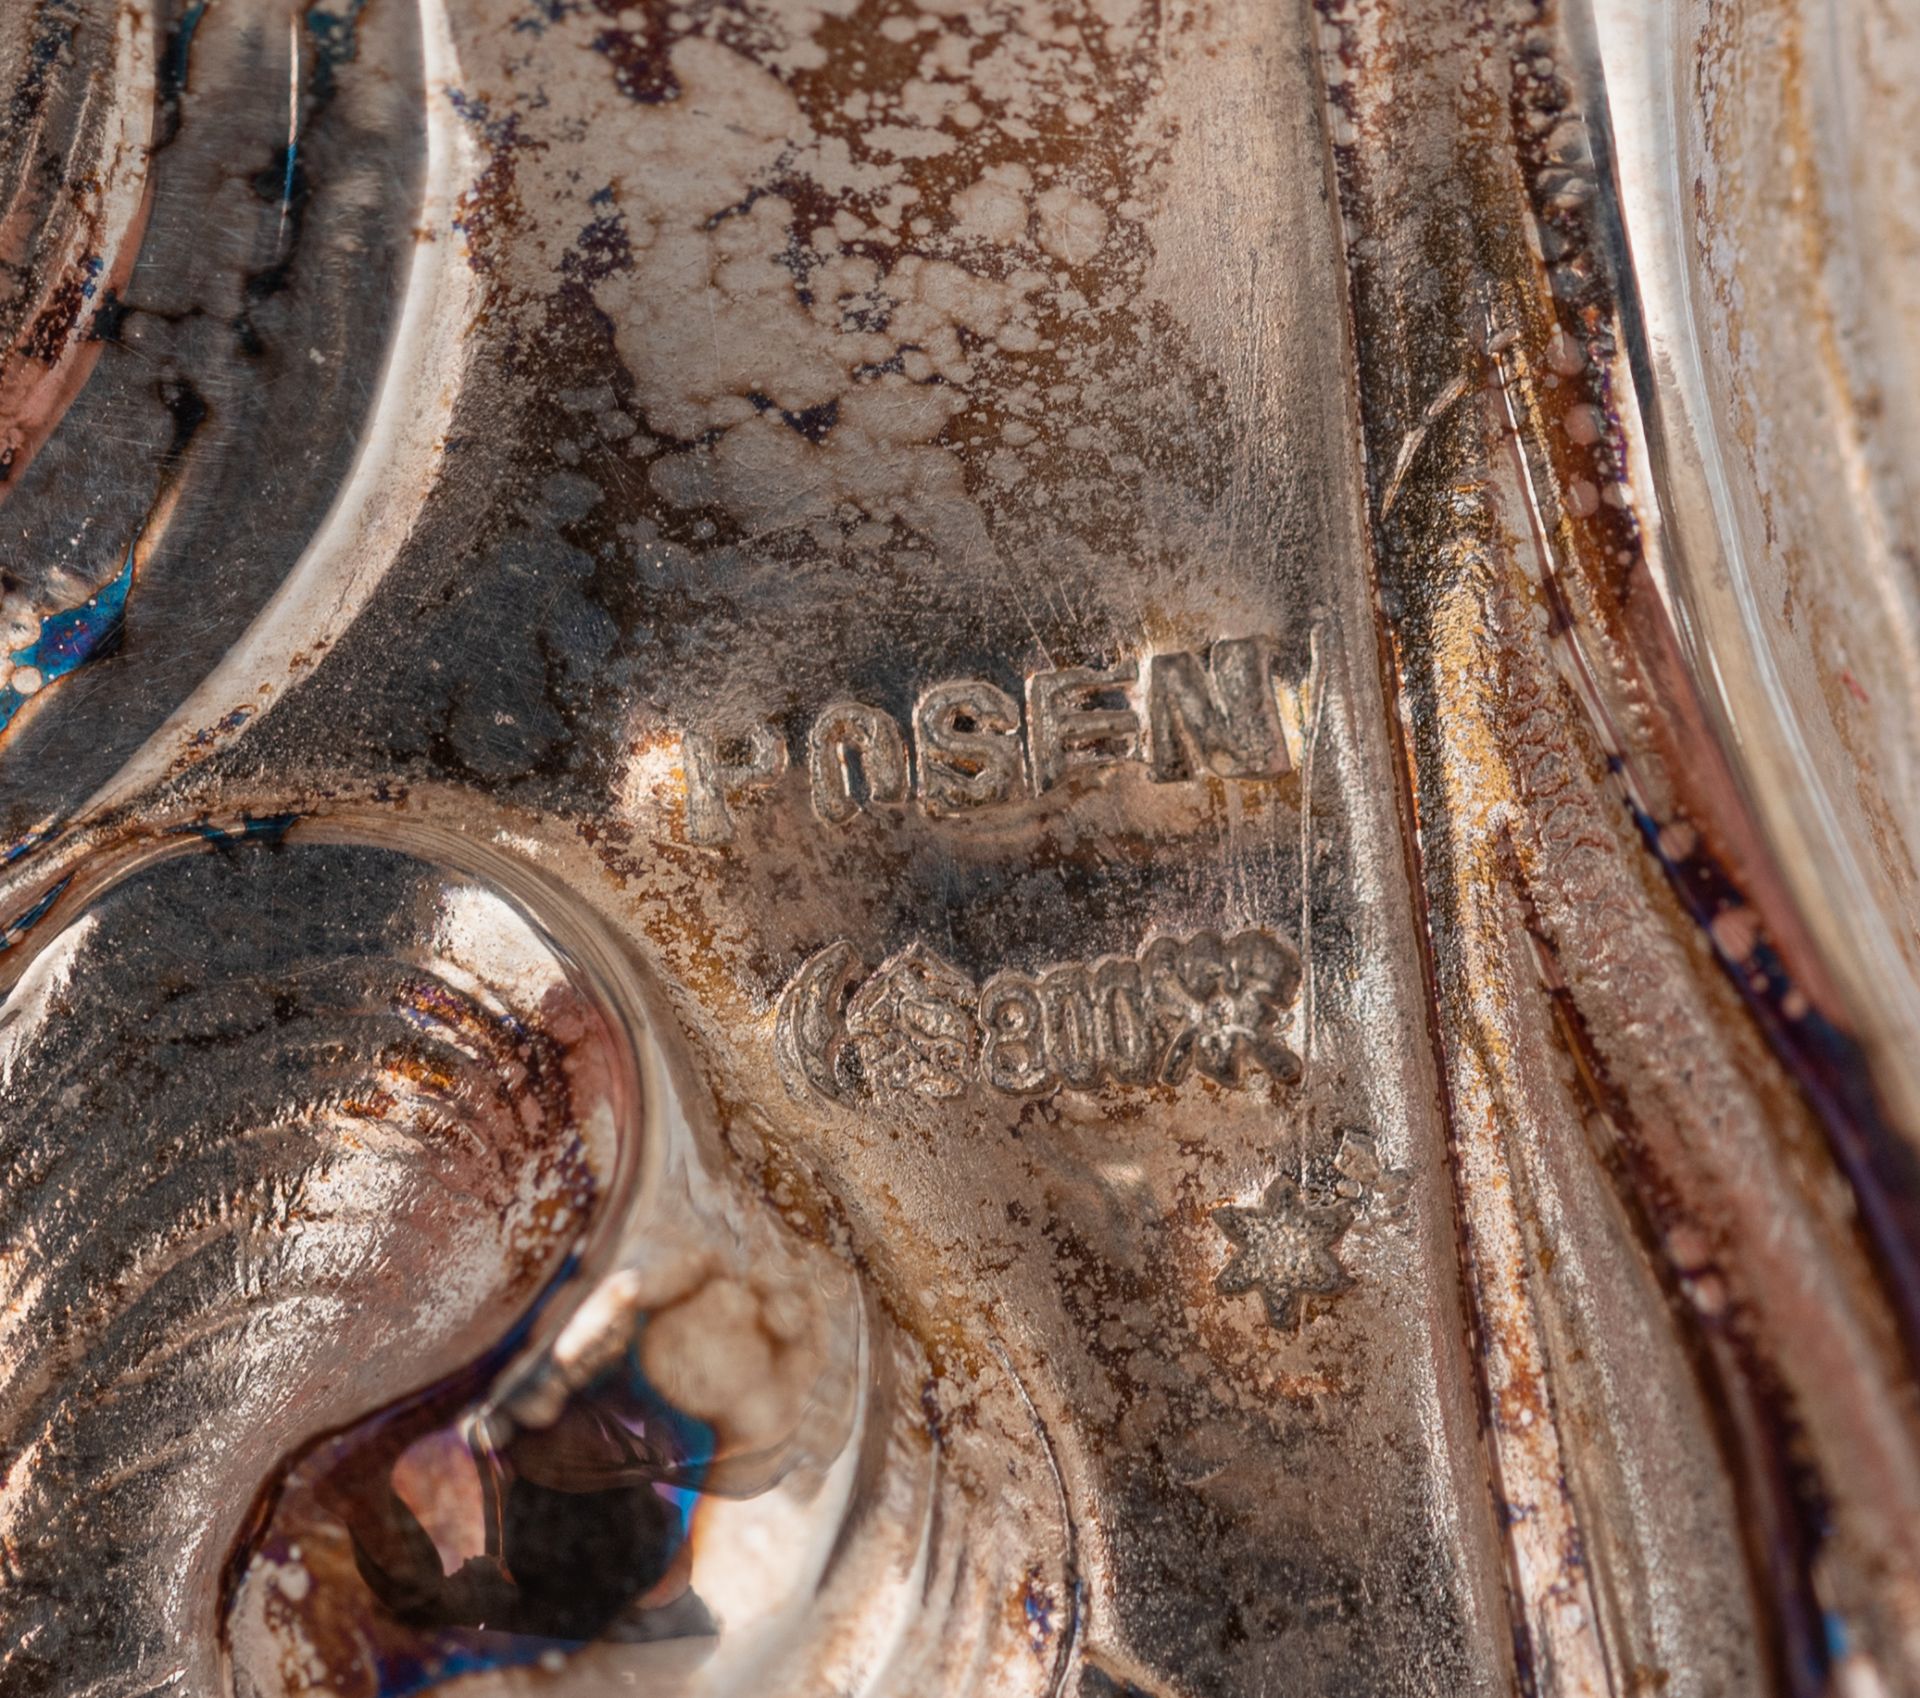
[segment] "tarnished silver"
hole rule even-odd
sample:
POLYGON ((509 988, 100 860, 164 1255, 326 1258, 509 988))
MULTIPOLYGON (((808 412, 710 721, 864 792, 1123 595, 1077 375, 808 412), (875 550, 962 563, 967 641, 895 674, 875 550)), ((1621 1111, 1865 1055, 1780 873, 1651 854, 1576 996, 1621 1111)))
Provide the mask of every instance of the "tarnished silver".
POLYGON ((651 1698, 1920 1695, 1920 745, 1920 150, 1920 22, 1891 2, 1047 0, 14 0, 0 11, 0 1193, 0 1694, 643 1693, 651 1698))

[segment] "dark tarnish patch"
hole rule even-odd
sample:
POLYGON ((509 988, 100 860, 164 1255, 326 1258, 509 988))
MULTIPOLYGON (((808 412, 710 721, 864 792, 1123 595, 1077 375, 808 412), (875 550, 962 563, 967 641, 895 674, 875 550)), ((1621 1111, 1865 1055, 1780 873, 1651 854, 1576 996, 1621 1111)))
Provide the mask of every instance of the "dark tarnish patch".
POLYGON ((1675 853, 1675 830, 1662 828, 1642 808, 1632 808, 1635 826, 1687 913, 1713 940, 1716 957, 1820 1120, 1837 1161, 1851 1185, 1915 1363, 1920 1365, 1920 1159, 1886 1119, 1858 1039, 1837 1025, 1799 989, 1738 884, 1691 832, 1686 853, 1675 853))
POLYGON ((337 92, 339 71, 353 61, 357 48, 357 23, 368 0, 352 0, 340 11, 317 7, 306 15, 307 36, 312 45, 312 58, 305 96, 286 144, 251 180, 257 196, 280 207, 281 230, 272 262, 247 274, 243 283, 243 306, 232 322, 242 351, 253 357, 265 353, 266 342, 255 319, 256 309, 291 287, 305 225, 316 186, 301 157, 301 140, 329 108, 337 92))
POLYGON ((117 290, 109 288, 104 293, 90 320, 87 334, 93 340, 116 343, 121 340, 126 320, 133 310, 121 297, 117 290))
MULTIPOLYGON (((583 228, 575 245, 563 255, 560 268, 562 277, 568 281, 590 286, 615 272, 629 269, 632 263, 632 246, 624 215, 613 209, 583 228)), ((611 205, 611 191, 603 191, 595 199, 595 205, 611 205)))
POLYGON ((1088 1666, 1083 1671, 1079 1690, 1082 1698, 1159 1698, 1131 1681, 1118 1679, 1095 1667, 1088 1666))
POLYGON ((496 251, 503 230, 511 227, 519 215, 515 155, 522 146, 530 145, 522 135, 519 114, 495 115, 488 101, 451 87, 446 96, 456 115, 476 130, 489 146, 488 163, 460 199, 451 228, 465 239, 465 259, 472 272, 487 277, 496 271, 496 251))
POLYGON ((190 71, 192 46, 197 29, 206 13, 210 0, 192 0, 177 21, 170 27, 156 72, 156 112, 152 153, 159 153, 177 138, 182 118, 182 109, 190 71))
POLYGON ((71 49, 80 25, 80 9, 74 0, 49 0, 41 7, 38 29, 26 58, 23 73, 18 78, 6 105, 6 127, 17 132, 30 128, 40 116, 48 91, 53 68, 71 49))
POLYGON ((71 343, 85 305, 94 296, 103 263, 97 255, 87 255, 80 263, 78 270, 63 281, 30 326, 19 345, 23 356, 49 366, 56 364, 71 343))
POLYGON ((306 26, 315 51, 311 86, 316 109, 323 106, 331 99, 339 69, 352 63, 358 51, 357 26, 369 0, 346 0, 344 6, 317 6, 307 13, 306 26))
MULTIPOLYGON (((641 672, 681 664, 692 632, 714 617, 746 619, 741 589, 761 590, 774 561, 815 559, 821 547, 809 529, 759 536, 714 502, 668 502, 648 482, 648 463, 673 454, 700 466, 722 432, 684 439, 651 429, 643 460, 619 443, 597 443, 572 414, 535 404, 518 429, 526 443, 566 442, 571 470, 598 483, 610 499, 563 534, 595 561, 585 593, 617 629, 617 641, 589 683, 600 700, 641 672), (731 552, 750 542, 765 568, 727 564, 731 552), (631 532, 637 520, 649 533, 636 555, 631 532)), ((503 313, 501 368, 516 377, 536 375, 546 392, 606 384, 615 410, 639 424, 633 378, 619 359, 611 323, 592 298, 597 279, 628 268, 635 255, 617 184, 608 183, 587 196, 594 213, 558 261, 553 292, 534 310, 503 313)), ((454 111, 487 145, 487 162, 460 197, 453 222, 472 272, 498 285, 497 303, 510 304, 499 258, 524 218, 516 176, 521 149, 545 150, 503 98, 456 87, 446 95, 454 111)), ((814 306, 807 233, 867 204, 827 193, 812 178, 780 169, 755 181, 741 202, 712 216, 735 216, 773 193, 790 202, 785 255, 799 305, 814 306)), ((812 121, 837 134, 858 131, 838 110, 850 66, 877 50, 877 6, 846 22, 822 26, 833 65, 795 77, 792 87, 812 121)), ((605 740, 577 739, 579 691, 564 701, 529 704, 537 732, 530 759, 513 761, 512 777, 547 785, 561 772, 622 758, 605 740), (569 728, 566 738, 553 735, 555 716, 569 728)), ((417 757, 424 735, 429 760, 443 771, 497 785, 507 776, 493 748, 477 766, 454 732, 458 704, 424 734, 416 726, 389 746, 404 759, 417 757)), ((816 448, 826 445, 840 420, 837 400, 791 411, 762 396, 742 398, 816 448)), ((597 0, 556 0, 530 7, 512 27, 536 35, 562 19, 591 13, 597 0)), ((1178 455, 1177 473, 1194 491, 1211 491, 1220 479, 1223 456, 1178 455)), ((965 457, 979 451, 999 425, 960 420, 939 440, 965 457)), ((1126 450, 1171 476, 1175 458, 1160 436, 1144 430, 1127 438, 1126 450)), ((1145 261, 1135 238, 1116 233, 1108 263, 1122 276, 1145 261)), ((891 630, 875 629, 874 666, 894 665, 903 649, 891 630)), ((875 332, 885 328, 885 308, 850 304, 844 312, 875 332)), ((1203 411, 1221 399, 1207 382, 1194 377, 1192 406, 1203 411)), ((826 522, 852 534, 864 517, 850 504, 826 522)), ((1175 342, 1170 326, 1156 318, 1156 360, 1175 342)), ((582 669, 559 653, 579 646, 564 639, 549 645, 567 673, 582 669)), ((759 50, 728 24, 725 38, 750 58, 759 50)), ((898 355, 861 373, 867 380, 901 368, 898 355)), ((930 163, 919 169, 930 184, 951 168, 930 163)), ((599 11, 626 20, 635 14, 599 0, 599 11)), ((1098 170, 1118 188, 1117 166, 1102 158, 1098 170)), ((1033 158, 1044 164, 1048 143, 1034 142, 1033 158)), ((1042 359, 1035 381, 1059 371, 1042 359)), ((666 20, 668 7, 634 9, 666 20)), ((620 46, 604 39, 596 50, 605 56, 620 46)), ((503 709, 522 719, 519 699, 503 709)), ((1145 96, 1129 92, 1130 111, 1145 96)), ((470 581, 459 599, 474 600, 470 581)))
POLYGON ((205 399, 191 381, 183 377, 164 379, 158 387, 158 394, 172 421, 172 433, 163 454, 163 464, 170 468, 176 467, 196 434, 212 413, 205 399))
POLYGON ((613 64, 615 85, 626 98, 643 105, 661 104, 678 98, 681 88, 670 66, 667 51, 668 31, 664 9, 652 7, 640 8, 638 23, 629 23, 636 11, 623 0, 597 0, 599 10, 611 19, 620 18, 623 22, 596 35, 591 48, 613 64))
POLYGON ((825 439, 839 419, 839 401, 831 400, 809 408, 793 411, 778 408, 770 398, 756 392, 746 398, 757 411, 775 415, 788 427, 816 446, 825 439))

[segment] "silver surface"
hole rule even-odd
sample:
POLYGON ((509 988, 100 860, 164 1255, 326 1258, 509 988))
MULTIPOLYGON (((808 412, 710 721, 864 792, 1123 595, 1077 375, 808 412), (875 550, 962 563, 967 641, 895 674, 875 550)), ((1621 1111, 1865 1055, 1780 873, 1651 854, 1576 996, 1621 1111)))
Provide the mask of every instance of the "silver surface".
POLYGON ((1117 1697, 1920 1693, 1920 1202, 1911 1062, 1911 422, 1898 375, 1916 330, 1904 79, 1920 43, 1893 8, 1345 4, 615 5, 612 0, 21 0, 0 19, 0 446, 0 840, 0 1692, 867 1694, 1117 1697))

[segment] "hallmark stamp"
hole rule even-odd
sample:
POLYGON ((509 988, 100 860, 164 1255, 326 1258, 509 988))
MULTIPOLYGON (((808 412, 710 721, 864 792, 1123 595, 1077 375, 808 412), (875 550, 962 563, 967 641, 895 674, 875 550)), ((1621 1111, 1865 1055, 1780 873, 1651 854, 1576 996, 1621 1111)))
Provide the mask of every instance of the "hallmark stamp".
POLYGON ((929 951, 915 945, 865 982, 848 1002, 845 1025, 865 1075, 878 1091, 942 1098, 963 1094, 977 1031, 972 1006, 974 983, 929 951))
POLYGON ((854 793, 852 766, 857 762, 865 782, 868 807, 898 806, 908 799, 910 780, 906 742, 896 722, 881 710, 846 701, 827 708, 814 721, 807 738, 810 789, 816 813, 829 824, 845 824, 862 808, 854 793))
POLYGON ((1253 1205, 1225 1205, 1212 1211, 1212 1221, 1233 1248, 1230 1259, 1216 1280, 1216 1290, 1224 1296, 1258 1293, 1270 1325, 1277 1329, 1290 1329, 1298 1320, 1305 1298, 1336 1296, 1354 1283, 1335 1251, 1353 1222, 1353 1205, 1342 1198, 1312 1195, 1288 1175, 1273 1178, 1253 1205))
POLYGON ((1012 1097, 1037 1097, 1063 1089, 1176 1084, 1195 1072, 1227 1088, 1242 1088, 1255 1071, 1287 1084, 1299 1080, 1302 1062, 1280 1036, 1282 1020, 1298 996, 1302 971, 1293 944, 1266 930, 1246 930, 1223 939, 1218 933, 1154 937, 1134 955, 1060 964, 1037 973, 1003 970, 981 984, 917 943, 864 976, 851 945, 840 939, 804 961, 778 999, 774 1048, 783 1079, 795 1098, 818 1095, 839 1101, 910 1094, 937 1100, 957 1097, 975 1085, 1012 1097))
MULTIPOLYGON (((1083 772, 1124 763, 1144 764, 1154 783, 1190 782, 1209 776, 1240 781, 1280 778, 1292 770, 1270 637, 1217 639, 1205 653, 1167 652, 1105 668, 1074 666, 1037 670, 1024 680, 1024 704, 987 679, 963 678, 938 681, 922 691, 906 727, 878 707, 852 701, 834 702, 815 715, 804 734, 802 758, 813 812, 825 825, 846 827, 860 814, 918 807, 932 818, 951 819, 1037 797, 1083 772)), ((683 732, 687 839, 711 847, 733 840, 736 805, 775 785, 790 765, 787 743, 765 722, 683 732)))
POLYGON ((942 817, 1011 801, 1024 787, 1025 771, 1018 735, 1021 723, 1019 705, 1004 691, 984 680, 962 679, 935 684, 923 693, 915 710, 915 736, 919 753, 920 801, 930 816, 942 817))
POLYGON ((718 843, 731 840, 734 828, 729 803, 750 789, 771 787, 788 768, 788 747, 768 725, 750 725, 726 736, 690 731, 682 736, 682 752, 687 791, 686 832, 691 842, 718 843))
POLYGON ((1383 1164, 1373 1134, 1351 1128, 1341 1132, 1336 1149, 1303 1164, 1298 1175, 1277 1174, 1268 1180, 1255 1202, 1220 1205, 1209 1213, 1212 1223, 1229 1245, 1230 1253, 1214 1284, 1221 1296, 1258 1295, 1270 1326, 1283 1330, 1294 1327, 1313 1303, 1339 1296, 1355 1284, 1339 1253, 1342 1241, 1357 1224, 1396 1218, 1406 1207, 1412 1176, 1383 1164))

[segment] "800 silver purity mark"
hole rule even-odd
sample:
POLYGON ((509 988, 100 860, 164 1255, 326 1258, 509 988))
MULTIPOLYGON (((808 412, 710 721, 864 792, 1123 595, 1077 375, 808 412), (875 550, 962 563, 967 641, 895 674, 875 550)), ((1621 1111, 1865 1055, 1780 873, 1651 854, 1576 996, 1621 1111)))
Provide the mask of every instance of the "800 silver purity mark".
POLYGON ((0 41, 0 1698, 599 1698, 1920 1698, 1920 505, 1920 32, 1906 7, 1809 0, 251 0, 4 0, 0 41))
POLYGON ((1239 1086, 1253 1070, 1286 1084, 1300 1079, 1301 1059, 1281 1041, 1279 1025, 1297 998, 1302 975, 1292 945, 1263 931, 1247 931, 1226 939, 1204 933, 1189 939, 1154 938, 1137 955, 1058 965, 1033 974, 1003 969, 982 986, 917 944, 853 984, 857 964, 846 942, 830 944, 804 964, 781 997, 775 1046, 789 1090, 839 1098, 861 1092, 942 1098, 960 1095, 975 1082, 1016 1097, 1042 1095, 1061 1088, 1178 1083, 1192 1071, 1223 1086, 1239 1086))

